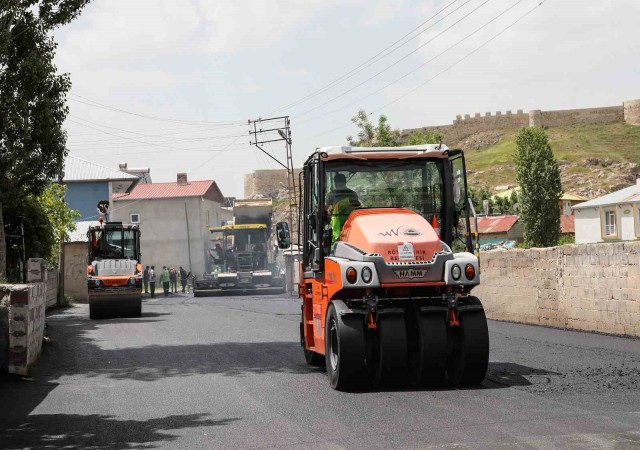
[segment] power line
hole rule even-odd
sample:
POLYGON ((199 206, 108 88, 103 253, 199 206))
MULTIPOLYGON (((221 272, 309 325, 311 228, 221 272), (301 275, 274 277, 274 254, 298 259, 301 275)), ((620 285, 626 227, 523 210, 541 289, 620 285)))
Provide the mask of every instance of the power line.
MULTIPOLYGON (((209 148, 209 146, 205 147, 185 148, 174 147, 160 143, 155 143, 143 141, 133 138, 119 135, 105 131, 93 126, 70 119, 66 119, 73 123, 99 131, 103 132, 105 134, 128 140, 142 144, 150 146, 157 146, 167 148, 174 150, 181 151, 193 150, 209 148)), ((247 136, 245 133, 241 135, 235 135, 236 138, 247 136)))
POLYGON ((472 0, 466 1, 429 27, 394 48, 393 47, 404 39, 409 36, 429 22, 458 1, 454 0, 438 11, 433 15, 409 32, 388 46, 353 69, 321 88, 312 92, 293 102, 283 106, 273 111, 273 113, 293 107, 328 90, 337 85, 387 56, 439 23, 447 17, 457 11, 472 0))
MULTIPOLYGON (((474 54, 514 26, 542 5, 547 0, 542 0, 536 5, 499 32, 459 59, 454 63, 439 72, 424 82, 406 92, 402 95, 367 114, 369 116, 380 111, 397 102, 416 91, 420 89, 430 82, 444 73, 450 70, 474 54)), ((349 123, 341 126, 330 129, 314 135, 316 137, 324 135, 333 131, 351 126, 353 124, 349 123)))
POLYGON ((382 91, 409 76, 449 51, 456 47, 460 44, 485 28, 492 23, 497 20, 524 0, 519 0, 493 18, 438 54, 418 66, 400 77, 386 84, 380 88, 356 100, 320 115, 316 116, 300 122, 301 125, 335 113, 360 102, 382 91))
MULTIPOLYGON (((159 128, 127 130, 127 132, 148 132, 167 131, 164 133, 158 133, 163 136, 170 135, 180 134, 188 131, 194 133, 198 133, 210 130, 212 126, 206 125, 202 125, 198 126, 188 126, 173 128, 159 128)), ((74 133, 71 137, 76 138, 81 137, 98 136, 103 133, 74 133)), ((69 117, 78 117, 73 115, 69 114, 69 117)))
POLYGON ((211 161, 222 154, 226 151, 230 150, 230 147, 236 143, 239 139, 239 137, 235 139, 219 152, 216 153, 202 163, 190 171, 194 172, 203 167, 211 161))
MULTIPOLYGON (((93 158, 93 157, 98 158, 114 156, 122 156, 148 154, 157 154, 173 152, 180 152, 175 150, 152 150, 148 151, 133 152, 113 153, 93 154, 89 155, 93 158)), ((198 150, 194 149, 184 149, 184 151, 189 152, 220 152, 230 150, 241 150, 246 149, 246 147, 224 148, 227 146, 222 146, 221 145, 222 149, 202 149, 198 150)))
MULTIPOLYGON (((101 123, 94 122, 72 114, 67 116, 99 127, 106 128, 143 137, 166 139, 167 136, 179 135, 187 133, 191 135, 193 134, 213 131, 218 130, 218 128, 209 126, 203 126, 196 128, 178 129, 182 131, 154 134, 148 134, 148 131, 154 131, 152 130, 129 130, 106 125, 101 123)), ((101 143, 109 141, 90 139, 88 140, 81 140, 77 143, 81 144, 101 143)), ((232 128, 246 127, 246 124, 238 124, 232 128)), ((169 138, 170 141, 174 141, 187 140, 185 139, 175 139, 169 138)), ((100 135, 103 133, 92 133, 89 135, 94 136, 100 135)), ((195 138, 205 140, 207 137, 195 138)), ((218 137, 220 135, 214 135, 212 138, 218 137)), ((226 130, 232 127, 225 127, 224 130, 226 130)))
MULTIPOLYGON (((143 137, 156 138, 165 139, 165 136, 154 134, 147 134, 139 132, 131 131, 98 123, 90 121, 86 119, 75 116, 70 114, 69 117, 72 117, 77 120, 96 126, 110 129, 123 132, 137 135, 143 137)), ((174 142, 184 141, 201 140, 205 140, 209 139, 231 137, 236 137, 239 135, 216 135, 209 137, 188 138, 178 139, 169 139, 169 141, 174 142)), ((110 142, 111 140, 104 141, 103 139, 99 141, 88 141, 82 142, 82 144, 110 142)), ((128 139, 126 136, 121 136, 119 141, 128 139)), ((246 124, 241 125, 246 127, 246 124)))
MULTIPOLYGON (((415 49, 373 75, 356 85, 336 96, 324 102, 301 113, 296 115, 296 119, 316 110, 344 96, 389 70, 430 43, 467 18, 489 2, 490 0, 484 0, 481 4, 476 7, 457 21, 437 34, 426 42, 422 44, 415 49)), ((519 0, 516 4, 522 1, 523 0, 519 0)))
POLYGON ((133 112, 103 104, 80 95, 73 93, 69 94, 82 99, 86 101, 83 101, 72 99, 69 100, 98 108, 121 113, 158 121, 196 125, 201 124, 234 125, 244 123, 241 121, 222 121, 218 122, 214 121, 199 121, 175 119, 152 116, 133 112))

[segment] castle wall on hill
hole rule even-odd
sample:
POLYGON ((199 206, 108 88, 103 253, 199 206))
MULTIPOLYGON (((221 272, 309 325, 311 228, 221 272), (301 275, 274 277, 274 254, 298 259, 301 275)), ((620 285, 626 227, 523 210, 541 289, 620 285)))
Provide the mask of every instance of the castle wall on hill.
POLYGON ((441 125, 401 130, 404 136, 416 131, 425 130, 442 133, 444 143, 448 145, 456 144, 468 137, 479 132, 507 130, 530 126, 541 127, 560 127, 584 124, 602 124, 624 122, 635 125, 640 125, 640 100, 631 100, 617 106, 551 111, 533 110, 526 113, 519 109, 515 114, 511 111, 491 113, 487 112, 483 115, 479 113, 472 115, 458 115, 451 125, 441 125))
POLYGON ((600 124, 624 122, 624 110, 622 105, 618 106, 568 110, 546 111, 540 111, 540 114, 530 114, 530 126, 562 127, 583 124, 600 124), (539 122, 534 119, 539 118, 539 122))

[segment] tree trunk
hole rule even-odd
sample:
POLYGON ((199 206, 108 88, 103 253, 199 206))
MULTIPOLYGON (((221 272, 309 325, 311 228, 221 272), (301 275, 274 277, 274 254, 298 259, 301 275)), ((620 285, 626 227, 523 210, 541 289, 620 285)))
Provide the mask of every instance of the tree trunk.
POLYGON ((0 200, 0 282, 6 279, 6 241, 4 229, 3 216, 3 212, 2 203, 0 200))

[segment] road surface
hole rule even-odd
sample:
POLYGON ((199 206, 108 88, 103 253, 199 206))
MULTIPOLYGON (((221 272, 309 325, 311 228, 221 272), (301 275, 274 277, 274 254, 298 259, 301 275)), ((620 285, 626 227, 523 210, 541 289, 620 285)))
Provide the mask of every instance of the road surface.
POLYGON ((0 379, 0 447, 7 448, 293 448, 584 448, 640 448, 640 341, 628 339, 497 322, 490 322, 491 360, 488 379, 477 389, 442 388, 435 390, 394 389, 374 392, 341 393, 330 389, 324 371, 306 366, 298 342, 299 301, 289 297, 198 298, 180 296, 144 301, 142 318, 90 321, 86 304, 53 313, 47 318, 53 343, 46 348, 31 380, 0 379))

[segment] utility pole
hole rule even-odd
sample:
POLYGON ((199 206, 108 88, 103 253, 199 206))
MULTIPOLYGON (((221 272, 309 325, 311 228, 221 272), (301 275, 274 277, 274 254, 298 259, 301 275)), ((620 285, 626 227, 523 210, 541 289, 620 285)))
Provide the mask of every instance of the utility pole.
MULTIPOLYGON (((289 207, 289 227, 292 236, 298 236, 298 223, 296 191, 295 176, 292 157, 292 144, 290 122, 289 116, 276 117, 252 120, 248 120, 248 124, 254 128, 248 132, 252 137, 250 144, 255 146, 270 158, 287 170, 287 183, 289 207), (285 163, 264 149, 262 145, 266 143, 282 141, 285 143, 286 157, 285 163)), ((293 267, 287 268, 293 276, 293 267)), ((289 258, 292 262, 294 258, 289 258)))
POLYGON ((250 144, 255 146, 282 167, 287 170, 287 185, 289 201, 289 226, 293 233, 297 233, 297 221, 295 212, 297 208, 296 193, 295 176, 292 157, 292 143, 289 116, 282 116, 270 118, 253 120, 249 120, 248 124, 253 126, 253 131, 249 132, 253 139, 250 144), (286 155, 286 162, 284 163, 263 148, 262 144, 273 142, 279 142, 282 141, 285 143, 286 155), (258 126, 266 122, 269 124, 264 128, 258 126))

